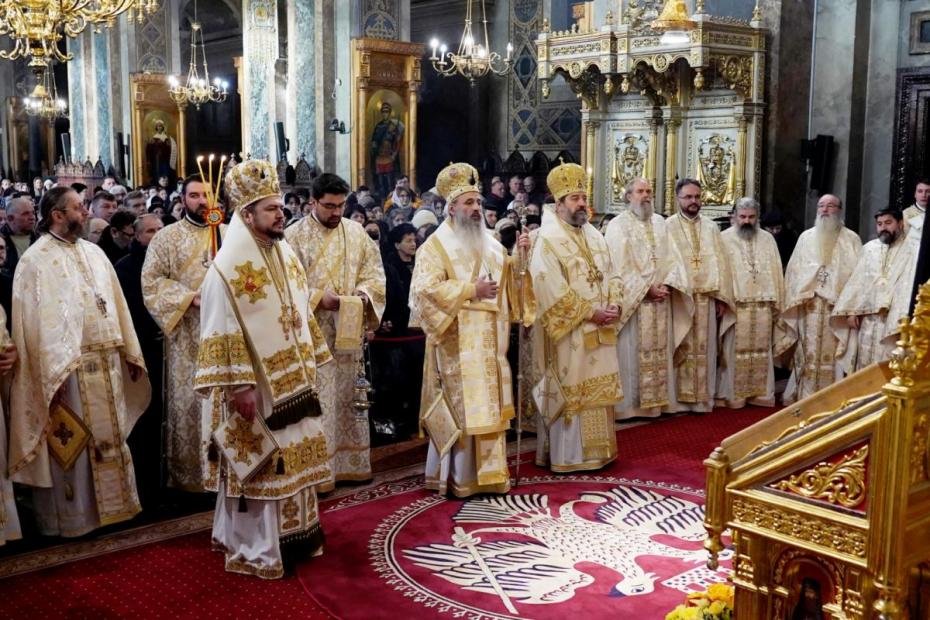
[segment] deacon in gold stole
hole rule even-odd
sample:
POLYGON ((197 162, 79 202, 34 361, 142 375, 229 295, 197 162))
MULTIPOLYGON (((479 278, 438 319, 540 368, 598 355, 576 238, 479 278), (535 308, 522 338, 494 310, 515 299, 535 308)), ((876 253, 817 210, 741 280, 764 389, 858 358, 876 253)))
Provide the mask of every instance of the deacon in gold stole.
POLYGON ((312 312, 308 282, 298 257, 285 240, 283 205, 275 169, 269 162, 252 160, 234 166, 225 179, 228 197, 236 211, 225 238, 203 282, 200 345, 194 385, 204 396, 204 438, 208 438, 224 424, 234 450, 220 452, 215 438, 204 453, 207 489, 218 492, 212 540, 225 551, 227 570, 267 578, 282 577, 285 562, 298 561, 323 551, 316 487, 333 479, 316 396, 318 366, 332 360, 312 312), (260 427, 273 436, 274 451, 259 468, 240 479, 236 464, 263 450, 263 437, 255 428, 260 427))
POLYGON ((616 419, 639 417, 657 417, 673 400, 674 351, 681 345, 690 329, 693 306, 688 284, 687 271, 677 245, 671 244, 666 219, 654 212, 652 188, 648 180, 639 177, 630 183, 625 194, 630 208, 619 213, 608 225, 605 234, 613 268, 622 283, 622 309, 617 347, 624 398, 615 408, 616 419))
POLYGON ((79 195, 68 187, 49 189, 40 202, 39 239, 21 256, 13 282, 12 331, 19 358, 14 375, 10 413, 9 479, 34 487, 33 503, 41 535, 80 536, 98 527, 130 519, 141 510, 136 489, 133 465, 126 439, 150 401, 151 389, 130 313, 112 265, 99 247, 80 238, 88 213, 79 195))
MULTIPOLYGON (((353 390, 363 353, 362 344, 367 331, 377 329, 385 306, 385 277, 381 255, 377 245, 357 222, 342 217, 350 187, 338 175, 323 173, 314 180, 311 195, 311 214, 287 229, 286 236, 306 271, 309 280, 311 304, 335 361, 320 371, 319 386, 324 428, 329 446, 335 481, 363 481, 371 478, 369 422, 352 407, 353 390)), ((320 491, 332 490, 332 484, 327 484, 320 491)))
MULTIPOLYGON (((420 324, 427 337, 421 405, 421 423, 430 437, 426 468, 426 487, 463 498, 476 493, 505 493, 511 488, 506 458, 505 433, 514 414, 511 374, 507 358, 511 316, 518 316, 514 289, 514 268, 504 249, 484 226, 478 171, 466 163, 450 164, 439 173, 436 184, 439 194, 447 201, 448 217, 418 250, 410 291, 411 321, 420 324)), ((527 236, 520 242, 528 246, 527 236)))
POLYGON ((785 271, 785 298, 784 307, 776 325, 775 356, 793 369, 783 396, 783 403, 788 404, 803 399, 830 385, 842 376, 842 367, 837 360, 839 342, 830 325, 830 318, 840 294, 855 267, 862 245, 858 234, 844 226, 842 201, 834 195, 827 194, 819 198, 815 226, 803 232, 800 236, 785 271))
MULTIPOLYGON (((676 371, 672 378, 674 382, 674 400, 662 410, 669 412, 693 411, 698 412, 710 412, 715 404, 719 342, 719 335, 725 333, 735 320, 732 276, 718 225, 711 219, 701 215, 701 185, 697 180, 684 178, 675 183, 678 213, 668 218, 666 223, 670 238, 685 261, 693 304, 691 327, 675 355, 676 371)), ((719 363, 726 365, 730 362, 724 358, 719 363)))
MULTIPOLYGON (((208 203, 207 187, 198 174, 184 180, 182 187, 183 216, 181 220, 164 228, 150 241, 141 275, 144 301, 147 309, 164 334, 166 374, 163 378, 165 399, 165 449, 169 485, 189 491, 203 491, 203 473, 201 469, 201 455, 204 449, 194 438, 200 437, 202 405, 193 388, 200 334, 200 286, 214 255, 211 239, 211 230, 206 220, 208 203)), ((225 234, 226 225, 220 225, 220 238, 225 234)))
POLYGON ((776 241, 772 235, 759 227, 760 204, 752 198, 745 197, 737 200, 735 208, 735 224, 721 234, 732 272, 736 321, 722 335, 722 350, 718 373, 717 397, 729 408, 741 408, 746 405, 771 406, 775 405, 773 350, 773 337, 775 324, 784 296, 784 280, 776 241))
POLYGON ((908 314, 917 256, 918 246, 908 240, 904 229, 902 212, 888 208, 878 212, 875 217, 878 238, 867 242, 862 248, 858 262, 842 291, 832 312, 831 327, 839 342, 837 357, 843 372, 848 374, 874 363, 889 359, 895 347, 900 329, 899 321, 908 314))
POLYGON ((544 356, 547 365, 540 380, 543 392, 561 394, 556 400, 545 396, 539 407, 537 464, 561 472, 599 469, 616 459, 617 447, 614 429, 614 406, 623 398, 616 350, 620 303, 620 279, 613 267, 604 237, 589 223, 585 172, 578 164, 563 164, 552 169, 547 178, 547 185, 556 202, 554 213, 547 213, 534 245, 530 268, 538 314, 537 328, 542 332, 544 356))

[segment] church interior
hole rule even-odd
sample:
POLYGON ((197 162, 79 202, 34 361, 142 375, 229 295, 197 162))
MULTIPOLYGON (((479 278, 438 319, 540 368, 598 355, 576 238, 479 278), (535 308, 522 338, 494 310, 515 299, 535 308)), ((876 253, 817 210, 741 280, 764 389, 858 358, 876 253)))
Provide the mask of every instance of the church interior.
POLYGON ((930 4, 925 0, 0 0, 0 617, 559 618, 582 615, 666 620, 930 619, 930 240, 921 237, 926 202, 930 201, 930 4), (299 358, 322 412, 330 462, 274 446, 279 434, 276 365, 289 363, 266 355, 244 381, 216 379, 222 364, 262 358, 248 313, 269 291, 282 298, 260 329, 288 322, 324 350, 299 358), (333 479, 276 496, 249 484, 224 445, 241 413, 239 383, 266 383, 268 447, 253 480, 333 469, 333 479), (111 359, 88 343, 88 320, 72 358, 68 339, 31 336, 30 321, 76 321, 64 300, 90 299, 87 312, 132 317, 111 359), (500 266, 479 259, 451 311, 442 305, 458 269, 461 196, 479 195, 480 233, 501 250, 500 266), (107 267, 61 271, 64 294, 32 283, 42 237, 55 236, 51 252, 98 245, 107 267), (221 268, 245 242, 255 265, 270 259, 255 230, 264 199, 281 199, 280 273, 221 268), (193 278, 179 313, 149 298, 173 293, 145 279, 157 246, 169 281, 193 278), (89 410, 106 406, 86 396, 99 362, 119 432, 107 444, 89 410), (207 333, 208 300, 229 294, 229 321, 240 321, 242 359, 228 337, 207 333), (231 539, 270 536, 274 571, 230 552, 231 539), (60 204, 76 191, 86 219, 68 248, 60 204), (48 494, 61 514, 89 512, 94 527, 48 527, 48 494), (151 384, 137 423, 132 412, 138 369, 151 384), (202 210, 189 206, 189 183, 205 187, 202 210), (381 285, 361 283, 369 252, 381 285), (34 360, 62 349, 53 373, 34 360), (472 360, 490 355, 485 371, 464 370, 472 360), (271 521, 244 521, 270 504, 271 521), (118 283, 113 298, 100 292, 102 279, 118 283), (564 274, 565 298, 547 291, 564 274), (136 256, 134 285, 122 278, 136 256), (289 563, 288 550, 314 548, 289 563), (356 330, 351 354, 342 331, 356 330))

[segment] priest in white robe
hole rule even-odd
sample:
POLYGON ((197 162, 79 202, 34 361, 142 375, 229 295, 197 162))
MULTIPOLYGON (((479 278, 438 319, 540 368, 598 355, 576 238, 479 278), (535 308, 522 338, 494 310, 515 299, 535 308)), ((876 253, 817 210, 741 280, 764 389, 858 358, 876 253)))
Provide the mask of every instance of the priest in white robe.
POLYGON ((140 511, 133 466, 126 439, 150 401, 151 391, 139 343, 115 271, 101 248, 80 238, 88 212, 77 193, 67 187, 51 188, 43 197, 40 206, 39 238, 20 258, 13 283, 12 332, 19 358, 15 370, 10 411, 9 475, 12 481, 33 487, 33 501, 40 534, 70 537, 79 536, 97 528, 130 519, 140 511))
POLYGON ((776 326, 775 356, 793 369, 782 399, 785 404, 801 400, 830 385, 843 376, 842 366, 837 363, 838 341, 830 325, 830 318, 839 295, 852 273, 862 246, 859 236, 843 225, 843 207, 839 198, 827 193, 819 199, 815 226, 801 233, 785 273, 785 299, 783 309, 776 326))
MULTIPOLYGON (((286 230, 286 238, 299 257, 309 279, 311 306, 334 357, 334 363, 320 369, 319 383, 324 427, 332 457, 334 481, 363 481, 371 479, 369 420, 352 407, 353 391, 363 354, 363 341, 368 331, 378 328, 385 306, 385 277, 381 255, 377 245, 357 222, 342 217, 350 187, 337 175, 324 173, 314 179, 310 214, 286 230)), ((332 491, 332 483, 321 487, 321 491, 332 491)))
MULTIPOLYGON (((200 437, 202 404, 193 387, 200 333, 200 286, 215 254, 211 229, 207 224, 208 190, 198 175, 184 180, 181 196, 185 214, 179 221, 162 229, 150 242, 141 274, 144 300, 147 309, 164 334, 165 362, 166 373, 163 378, 165 399, 164 444, 169 486, 198 493, 204 491, 200 457, 205 447, 193 439, 200 437)), ((219 225, 217 247, 221 244, 226 225, 219 225)))
POLYGON ((236 212, 223 243, 205 277, 202 289, 201 339, 194 385, 205 397, 203 435, 211 447, 204 452, 207 489, 218 492, 212 538, 215 546, 225 552, 225 570, 269 579, 282 577, 287 566, 322 552, 323 539, 315 487, 333 480, 316 392, 318 367, 332 360, 313 315, 307 278, 298 258, 283 236, 285 222, 279 184, 274 167, 266 161, 249 160, 235 166, 226 177, 226 192, 236 212), (262 434, 252 425, 256 416, 273 437, 274 452, 247 475, 238 476, 236 467, 243 455, 260 451, 262 434), (214 435, 225 422, 233 429, 236 448, 232 463, 214 435))
POLYGON ((639 417, 656 417, 675 399, 673 394, 674 352, 682 343, 690 330, 693 305, 687 281, 687 270, 677 245, 671 243, 665 218, 654 212, 652 188, 648 180, 639 177, 630 183, 625 194, 629 207, 610 221, 605 234, 613 268, 622 283, 620 329, 617 347, 624 397, 615 407, 616 419, 639 417))
POLYGON ((914 203, 903 211, 903 224, 905 237, 913 244, 915 249, 914 253, 916 261, 916 255, 919 250, 920 242, 925 220, 925 215, 928 204, 930 204, 930 178, 923 178, 917 180, 915 187, 914 203))
MULTIPOLYGON (((7 408, 0 404, 0 546, 9 541, 21 539, 21 530, 14 495, 13 486, 7 475, 7 426, 5 412, 7 408)), ((17 351, 6 329, 6 313, 0 306, 0 382, 3 386, 2 393, 7 394, 7 389, 14 365, 17 359, 17 351)))
POLYGON ((547 178, 547 186, 556 201, 553 217, 547 217, 539 231, 530 262, 530 269, 538 316, 537 328, 541 328, 546 366, 541 378, 538 424, 537 464, 561 472, 600 469, 617 458, 617 447, 614 426, 614 406, 623 398, 616 351, 618 324, 620 317, 620 279, 611 259, 604 237, 588 222, 586 173, 578 164, 563 164, 552 169, 547 178), (550 399, 549 393, 560 395, 550 399))
POLYGON ((717 382, 717 361, 720 334, 726 333, 735 320, 735 308, 733 300, 733 282, 728 259, 717 223, 701 214, 701 201, 702 189, 699 181, 683 178, 676 183, 676 198, 679 212, 667 219, 667 228, 671 239, 684 259, 688 275, 688 285, 693 301, 691 327, 683 343, 676 351, 676 372, 672 378, 674 382, 674 400, 662 411, 673 412, 687 411, 708 412, 714 408, 717 382))
POLYGON ((436 189, 447 202, 448 217, 418 250, 410 291, 411 322, 418 324, 427 336, 420 423, 430 438, 425 473, 427 488, 463 498, 477 493, 506 493, 510 488, 505 436, 514 412, 511 372, 507 359, 511 317, 518 316, 514 295, 514 267, 502 245, 484 228, 478 171, 467 163, 446 166, 437 176, 436 189))
POLYGON ((890 208, 879 211, 875 217, 878 238, 868 242, 863 246, 854 270, 845 284, 832 312, 831 325, 839 343, 837 355, 842 371, 848 374, 874 363, 889 359, 894 348, 900 328, 899 321, 908 314, 917 250, 905 237, 902 212, 890 208))
POLYGON ((718 398, 724 406, 738 410, 746 405, 775 406, 775 391, 773 347, 774 328, 784 295, 784 282, 780 258, 775 238, 759 226, 760 204, 752 198, 744 197, 736 201, 733 225, 721 235, 732 273, 736 320, 723 335, 718 365, 718 398))

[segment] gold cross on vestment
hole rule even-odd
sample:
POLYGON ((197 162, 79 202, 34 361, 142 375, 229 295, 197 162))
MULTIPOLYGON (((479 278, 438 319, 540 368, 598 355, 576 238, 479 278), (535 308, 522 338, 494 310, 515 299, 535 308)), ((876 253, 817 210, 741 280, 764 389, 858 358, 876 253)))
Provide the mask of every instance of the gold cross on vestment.
POLYGON ((691 264, 694 269, 698 269, 702 264, 703 260, 702 256, 698 255, 692 255, 689 260, 690 260, 691 264))
POLYGON ((291 330, 298 331, 302 325, 302 319, 297 309, 283 304, 281 314, 278 319, 278 321, 281 325, 286 340, 289 340, 291 330))
POLYGON ((104 317, 108 316, 107 310, 107 306, 106 302, 101 295, 97 294, 95 302, 99 310, 104 317))
POLYGON ((829 273, 824 266, 820 266, 817 272, 816 277, 818 281, 821 285, 825 285, 829 277, 829 273))
POLYGON ((598 269, 589 269, 587 279, 588 283, 593 285, 602 282, 603 278, 602 272, 598 269))
POLYGON ((64 422, 61 422, 58 428, 54 431, 53 436, 57 438, 60 442, 62 446, 67 446, 70 440, 74 436, 74 432, 69 429, 64 422))

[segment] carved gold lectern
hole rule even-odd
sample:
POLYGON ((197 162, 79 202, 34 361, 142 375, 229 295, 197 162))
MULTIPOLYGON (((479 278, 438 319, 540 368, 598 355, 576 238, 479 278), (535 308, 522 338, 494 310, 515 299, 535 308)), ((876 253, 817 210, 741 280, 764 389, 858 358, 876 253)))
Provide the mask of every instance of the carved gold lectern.
POLYGON ((734 575, 737 617, 756 620, 819 617, 834 619, 880 618, 886 620, 929 617, 930 609, 930 470, 928 466, 928 440, 930 436, 930 284, 922 286, 914 316, 904 328, 889 366, 872 366, 726 439, 707 460, 706 547, 715 566, 724 529, 731 529, 735 548, 734 575))

